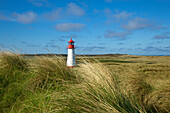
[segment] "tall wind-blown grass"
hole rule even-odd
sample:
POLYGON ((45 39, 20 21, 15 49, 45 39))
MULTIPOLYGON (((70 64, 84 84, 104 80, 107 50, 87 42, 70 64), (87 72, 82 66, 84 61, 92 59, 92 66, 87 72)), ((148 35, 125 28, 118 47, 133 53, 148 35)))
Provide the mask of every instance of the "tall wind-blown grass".
POLYGON ((33 62, 31 64, 32 68, 33 68, 36 75, 36 76, 32 78, 31 86, 32 88, 41 87, 46 88, 50 85, 54 86, 58 85, 62 82, 67 82, 71 83, 72 82, 76 82, 77 80, 76 76, 74 71, 69 68, 67 68, 65 61, 62 57, 58 57, 54 56, 53 58, 44 57, 38 58, 33 62))
POLYGON ((0 112, 2 112, 2 110, 8 109, 17 99, 21 97, 21 92, 23 91, 24 83, 23 83, 28 77, 26 72, 27 70, 27 63, 25 59, 19 55, 9 52, 1 52, 0 55, 0 107, 0 112))
POLYGON ((85 60, 79 64, 78 63, 79 67, 73 68, 67 68, 66 63, 64 58, 55 56, 51 57, 34 57, 34 59, 25 59, 23 56, 9 52, 1 52, 0 55, 0 112, 4 113, 8 112, 15 113, 27 113, 38 112, 36 113, 45 112, 49 113, 52 112, 56 113, 61 112, 70 113, 79 112, 97 113, 106 112, 111 112, 116 113, 120 112, 125 113, 142 113, 169 112, 169 89, 168 85, 160 90, 155 89, 154 86, 146 81, 146 78, 139 75, 135 75, 135 77, 126 77, 130 79, 128 80, 120 79, 119 75, 114 72, 111 68, 99 62, 92 62, 85 60))
POLYGON ((120 87, 121 83, 116 75, 111 72, 113 71, 110 70, 105 66, 100 63, 91 63, 85 62, 85 64, 81 66, 81 69, 79 69, 79 73, 82 79, 82 83, 72 88, 68 97, 67 95, 68 103, 66 100, 67 105, 63 111, 72 112, 96 112, 94 113, 103 112, 120 112, 127 113, 152 112, 156 112, 155 108, 148 106, 144 106, 136 100, 138 99, 133 94, 125 92, 125 89, 122 89, 122 87, 120 87))
POLYGON ((74 71, 66 67, 65 61, 62 59, 64 58, 56 57, 51 58, 45 57, 33 59, 24 59, 24 57, 18 54, 17 54, 10 52, 1 52, 0 57, 0 112, 32 112, 36 111, 37 112, 41 112, 48 110, 52 107, 47 104, 50 99, 52 91, 53 92, 55 92, 66 89, 68 82, 71 86, 72 83, 77 83, 76 81, 77 79, 74 73, 74 71), (46 104, 48 108, 43 109, 43 108, 46 104))

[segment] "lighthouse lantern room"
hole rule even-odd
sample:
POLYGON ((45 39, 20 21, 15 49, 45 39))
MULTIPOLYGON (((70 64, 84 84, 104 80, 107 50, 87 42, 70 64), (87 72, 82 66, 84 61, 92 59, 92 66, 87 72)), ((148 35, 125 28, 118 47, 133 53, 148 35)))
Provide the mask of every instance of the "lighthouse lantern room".
POLYGON ((72 37, 70 41, 67 42, 69 43, 68 48, 67 62, 67 67, 75 67, 76 65, 75 56, 75 52, 74 41, 72 39, 72 37))

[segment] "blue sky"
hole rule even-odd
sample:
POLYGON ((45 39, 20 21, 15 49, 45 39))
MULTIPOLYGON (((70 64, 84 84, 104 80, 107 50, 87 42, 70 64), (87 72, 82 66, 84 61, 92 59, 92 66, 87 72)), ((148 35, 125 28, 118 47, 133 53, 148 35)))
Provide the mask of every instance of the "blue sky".
POLYGON ((146 55, 170 55, 170 6, 170 0, 0 0, 0 49, 3 50, 7 49, 12 50, 19 50, 23 53, 60 53, 64 54, 67 53, 67 42, 72 37, 75 42, 76 50, 76 54, 98 54, 119 53, 123 54, 146 55))

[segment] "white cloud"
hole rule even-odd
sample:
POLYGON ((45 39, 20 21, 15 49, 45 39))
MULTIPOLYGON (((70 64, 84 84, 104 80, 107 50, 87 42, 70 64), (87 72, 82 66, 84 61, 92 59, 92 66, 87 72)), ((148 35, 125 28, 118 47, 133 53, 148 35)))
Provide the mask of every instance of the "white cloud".
POLYGON ((60 38, 77 38, 77 35, 75 34, 69 34, 71 35, 60 36, 60 38))
POLYGON ((104 13, 107 17, 106 24, 118 23, 119 24, 124 22, 130 19, 133 15, 133 13, 129 13, 125 11, 121 11, 121 12, 117 10, 113 11, 111 9, 107 8, 103 10, 104 13))
POLYGON ((147 19, 143 19, 143 18, 136 17, 135 19, 131 20, 126 24, 128 25, 123 25, 123 28, 127 30, 134 30, 143 29, 151 26, 151 24, 149 24, 147 19))
POLYGON ((132 33, 126 31, 122 32, 110 31, 106 31, 106 34, 104 36, 107 38, 125 38, 132 33))
POLYGON ((0 20, 8 21, 19 22, 24 24, 28 24, 34 22, 37 16, 34 12, 28 12, 20 14, 15 12, 15 13, 8 15, 0 14, 0 20))
POLYGON ((128 13, 125 11, 121 11, 123 12, 118 12, 112 16, 118 19, 126 19, 132 15, 132 13, 128 13))
POLYGON ((67 32, 74 31, 80 31, 83 27, 84 29, 85 25, 80 23, 60 23, 62 24, 57 24, 56 26, 56 30, 59 31, 67 32))
POLYGON ((14 13, 15 18, 16 16, 16 21, 20 22, 24 24, 28 24, 34 22, 37 16, 34 12, 27 12, 23 14, 14 13))
POLYGON ((110 9, 108 8, 106 8, 103 10, 105 15, 106 15, 112 19, 116 19, 114 18, 119 19, 128 19, 131 15, 132 17, 132 13, 127 13, 129 12, 123 11, 121 12, 117 10, 114 12, 110 9))
POLYGON ((170 39, 170 32, 163 32, 163 33, 159 35, 155 35, 153 39, 170 39))
POLYGON ((82 8, 79 7, 81 6, 79 6, 74 3, 70 3, 68 4, 67 5, 67 13, 71 15, 78 16, 82 16, 86 13, 85 12, 82 8))
POLYGON ((39 7, 46 6, 50 7, 48 6, 52 6, 52 4, 47 1, 49 0, 26 0, 29 2, 33 5, 39 7))
POLYGON ((65 7, 59 8, 58 9, 51 11, 53 12, 50 12, 43 14, 45 18, 49 19, 50 20, 55 20, 63 18, 62 19, 68 18, 72 18, 72 16, 83 16, 85 14, 84 10, 74 3, 70 3, 66 5, 68 6, 64 8, 65 7))
POLYGON ((44 17, 50 20, 55 20, 60 18, 64 15, 62 15, 63 9, 62 8, 58 8, 58 9, 48 13, 44 14, 44 17))

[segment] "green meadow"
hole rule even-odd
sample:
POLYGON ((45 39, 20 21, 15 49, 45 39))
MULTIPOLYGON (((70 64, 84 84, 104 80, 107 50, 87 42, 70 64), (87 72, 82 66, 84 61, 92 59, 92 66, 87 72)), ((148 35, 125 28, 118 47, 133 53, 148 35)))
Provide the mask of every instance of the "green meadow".
POLYGON ((71 113, 79 113, 83 112, 92 113, 166 113, 170 112, 170 56, 144 56, 122 55, 80 56, 76 56, 77 63, 77 67, 73 68, 66 68, 66 57, 51 55, 50 57, 46 56, 40 56, 26 57, 22 55, 4 51, 0 53, 0 113, 71 113))

